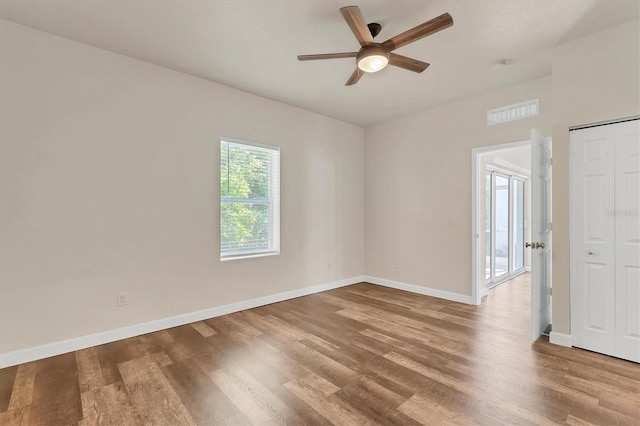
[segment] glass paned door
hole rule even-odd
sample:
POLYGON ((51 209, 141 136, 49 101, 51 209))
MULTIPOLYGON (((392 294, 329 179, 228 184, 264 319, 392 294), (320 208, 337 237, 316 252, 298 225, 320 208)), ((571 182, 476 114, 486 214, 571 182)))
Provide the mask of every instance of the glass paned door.
POLYGON ((495 217, 494 226, 495 246, 494 257, 495 270, 494 277, 499 278, 509 273, 510 236, 509 227, 510 212, 509 205, 510 198, 509 183, 509 177, 494 173, 494 200, 494 215, 495 217))
POLYGON ((526 224, 525 219, 525 181, 521 178, 492 170, 486 172, 485 191, 485 220, 486 280, 489 287, 497 284, 524 270, 525 266, 525 257, 524 245, 526 224))
POLYGON ((492 196, 493 192, 492 187, 492 172, 486 172, 485 191, 485 236, 486 274, 485 278, 487 282, 491 280, 492 276, 492 216, 493 218, 492 209, 492 196))
POLYGON ((512 225, 513 257, 512 270, 517 271, 522 270, 525 266, 525 258, 524 260, 525 250, 524 244, 525 236, 525 198, 524 196, 525 182, 522 180, 514 178, 512 188, 512 197, 513 201, 512 206, 512 225))

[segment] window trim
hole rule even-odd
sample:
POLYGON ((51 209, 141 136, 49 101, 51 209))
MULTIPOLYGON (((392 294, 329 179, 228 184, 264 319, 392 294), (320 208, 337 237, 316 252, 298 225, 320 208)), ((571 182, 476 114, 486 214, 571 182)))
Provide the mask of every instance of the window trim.
MULTIPOLYGON (((280 147, 276 146, 228 137, 220 137, 218 148, 218 156, 221 152, 222 143, 227 143, 252 147, 259 148, 271 151, 276 155, 278 177, 275 180, 277 192, 274 197, 271 191, 271 186, 274 185, 274 180, 270 174, 269 178, 269 198, 262 198, 250 199, 227 197, 224 198, 220 192, 218 199, 219 203, 219 247, 220 261, 224 261, 262 257, 280 255, 280 169, 280 147), (258 204, 267 205, 269 210, 269 247, 264 250, 259 250, 243 253, 222 254, 222 208, 223 203, 237 203, 258 204), (274 215, 274 210, 278 214, 274 215), (277 224, 273 223, 277 220, 277 224)), ((219 169, 218 176, 218 188, 220 188, 221 178, 219 169)), ((219 165, 222 159, 219 156, 219 165)))

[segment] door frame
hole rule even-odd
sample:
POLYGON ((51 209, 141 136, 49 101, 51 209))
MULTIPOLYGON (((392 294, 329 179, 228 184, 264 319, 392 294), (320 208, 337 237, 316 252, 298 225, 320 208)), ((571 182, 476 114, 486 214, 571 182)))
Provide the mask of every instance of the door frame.
POLYGON ((471 202, 472 230, 471 236, 472 240, 472 303, 480 306, 482 298, 486 295, 486 288, 485 283, 486 272, 484 266, 484 261, 480 262, 479 256, 480 250, 480 243, 479 232, 484 228, 484 224, 480 224, 479 220, 481 216, 480 211, 479 195, 481 190, 484 187, 486 176, 480 176, 480 156, 489 152, 529 146, 531 145, 531 139, 520 141, 493 145, 483 147, 473 148, 471 153, 472 159, 472 198, 471 202), (482 264, 482 272, 480 269, 482 264))

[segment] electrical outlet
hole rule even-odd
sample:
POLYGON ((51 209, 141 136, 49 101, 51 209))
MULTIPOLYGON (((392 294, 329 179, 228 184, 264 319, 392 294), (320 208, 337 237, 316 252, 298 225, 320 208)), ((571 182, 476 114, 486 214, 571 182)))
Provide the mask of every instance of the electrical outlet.
POLYGON ((121 292, 117 294, 117 306, 123 306, 128 304, 129 302, 129 297, 127 292, 121 292))

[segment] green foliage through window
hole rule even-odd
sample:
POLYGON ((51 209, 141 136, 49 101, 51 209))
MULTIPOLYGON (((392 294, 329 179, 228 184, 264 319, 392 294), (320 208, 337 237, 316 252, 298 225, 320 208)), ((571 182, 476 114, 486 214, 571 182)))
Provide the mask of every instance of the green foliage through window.
POLYGON ((220 185, 221 203, 220 207, 221 243, 221 257, 268 252, 277 252, 279 248, 279 162, 279 150, 222 140, 220 147, 220 185))

